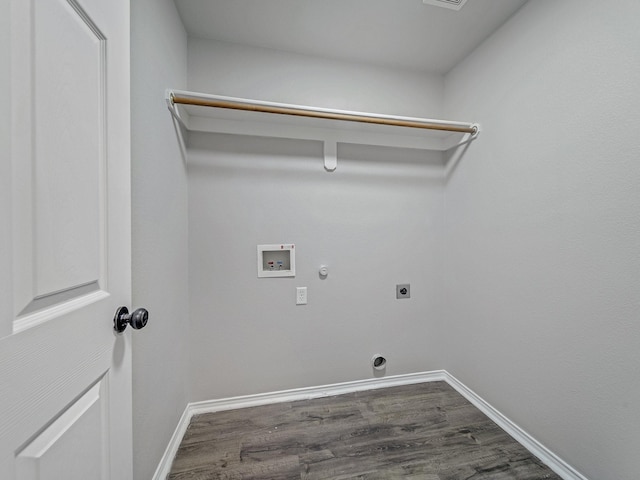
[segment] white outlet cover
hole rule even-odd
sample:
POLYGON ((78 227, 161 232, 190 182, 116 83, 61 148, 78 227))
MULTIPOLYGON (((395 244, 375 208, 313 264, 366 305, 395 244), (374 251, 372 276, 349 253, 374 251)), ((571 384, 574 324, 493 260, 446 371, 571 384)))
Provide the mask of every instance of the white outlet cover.
POLYGON ((307 303, 307 287, 296 287, 296 305, 306 305, 307 303))

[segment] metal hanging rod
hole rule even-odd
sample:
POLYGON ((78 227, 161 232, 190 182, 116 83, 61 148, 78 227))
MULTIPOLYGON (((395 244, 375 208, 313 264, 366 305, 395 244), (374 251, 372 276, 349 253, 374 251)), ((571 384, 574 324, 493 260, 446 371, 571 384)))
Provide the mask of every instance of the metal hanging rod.
POLYGON ((175 92, 171 92, 170 97, 171 104, 180 104, 267 113, 336 120, 421 129, 446 131, 470 134, 475 137, 478 133, 478 126, 471 124, 457 124, 453 122, 443 122, 399 117, 370 115, 355 112, 347 113, 325 109, 314 109, 296 106, 280 106, 257 101, 253 102, 212 98, 181 95, 175 92))

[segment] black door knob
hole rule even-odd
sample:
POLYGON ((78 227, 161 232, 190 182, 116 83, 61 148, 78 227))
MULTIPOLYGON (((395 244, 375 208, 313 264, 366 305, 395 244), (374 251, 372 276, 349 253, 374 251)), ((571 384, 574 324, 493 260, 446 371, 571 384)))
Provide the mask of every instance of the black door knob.
POLYGON ((147 310, 143 308, 139 308, 130 314, 126 306, 122 306, 117 309, 114 318, 114 330, 119 333, 123 333, 126 328, 129 323, 134 329, 142 329, 147 323, 149 314, 147 310))

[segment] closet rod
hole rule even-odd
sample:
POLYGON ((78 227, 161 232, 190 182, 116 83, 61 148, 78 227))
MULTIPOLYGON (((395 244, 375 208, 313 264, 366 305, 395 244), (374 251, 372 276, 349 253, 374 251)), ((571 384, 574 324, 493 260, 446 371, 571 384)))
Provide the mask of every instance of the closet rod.
POLYGON ((393 126, 467 133, 474 135, 478 132, 477 126, 463 126, 406 120, 399 120, 388 118, 362 115, 292 108, 236 102, 223 100, 195 98, 171 94, 171 102, 175 104, 180 104, 260 112, 308 117, 325 119, 349 121, 393 126))

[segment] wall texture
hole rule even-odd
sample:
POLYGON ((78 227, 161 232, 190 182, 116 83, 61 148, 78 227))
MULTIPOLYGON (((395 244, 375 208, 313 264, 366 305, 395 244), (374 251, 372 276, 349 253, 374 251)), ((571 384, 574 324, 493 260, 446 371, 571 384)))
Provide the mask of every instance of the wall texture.
MULTIPOLYGON (((388 357, 387 374, 400 374, 437 368, 435 352, 426 345, 441 317, 443 154, 413 150, 340 145, 338 169, 332 173, 324 172, 321 143, 230 135, 192 134, 189 155, 189 223, 192 401, 373 377, 370 359, 377 352, 388 357), (296 243, 296 278, 256 278, 256 244, 296 243), (295 286, 308 286, 308 306, 295 306, 295 286), (411 283, 412 299, 395 299, 396 283, 411 283), (329 276, 322 280, 317 272, 321 264, 329 265, 329 276)), ((339 108, 436 117, 441 113, 442 78, 410 72, 403 72, 190 39, 189 44, 189 88, 215 93, 339 108)))
POLYGON ((303 55, 199 39, 189 38, 188 84, 191 90, 202 92, 280 102, 348 110, 432 118, 440 118, 442 111, 443 76, 367 65, 303 55))
MULTIPOLYGON (((12 220, 11 211, 11 144, 10 140, 11 124, 11 95, 7 95, 8 100, 0 115, 0 175, 0 225, 10 225, 12 220)), ((0 232, 0 338, 11 333, 13 320, 12 259, 11 228, 3 228, 0 232)), ((0 19, 0 89, 4 92, 11 92, 10 71, 9 67, 11 55, 10 46, 10 34, 11 30, 10 23, 11 15, 2 15, 0 19)), ((10 11, 10 7, 7 2, 1 2, 6 11, 10 11)))
POLYGON ((632 128, 640 124, 640 58, 639 3, 621 0, 613 6, 599 1, 531 2, 446 77, 446 116, 481 121, 484 130, 459 163, 453 154, 448 166, 451 173, 445 190, 446 246, 445 280, 446 338, 451 342, 440 364, 589 478, 637 479, 637 427, 640 423, 640 330, 638 326, 640 306, 640 149, 632 128))
POLYGON ((151 478, 187 403, 188 315, 187 204, 186 169, 182 160, 171 118, 164 101, 164 90, 169 87, 178 88, 186 86, 186 36, 172 1, 137 0, 132 2, 132 109, 133 297, 134 305, 147 307, 151 315, 147 327, 133 335, 134 415, 134 479, 151 478))
POLYGON ((341 150, 337 172, 324 172, 319 143, 252 137, 194 134, 189 159, 190 253, 192 400, 201 400, 368 378, 374 375, 369 363, 372 355, 379 352, 388 358, 387 374, 408 373, 436 368, 436 359, 425 341, 441 316, 442 237, 442 164, 440 155, 426 156, 422 152, 349 146, 341 150), (296 243, 296 278, 257 278, 256 244, 296 243), (295 306, 295 286, 308 286, 308 306, 295 306), (396 283, 411 283, 412 299, 395 299, 396 283), (322 280, 317 273, 322 263, 329 266, 329 276, 322 280))
POLYGON ((134 90, 154 97, 134 99, 134 221, 134 299, 157 309, 154 334, 135 338, 135 441, 150 443, 135 471, 144 479, 155 465, 187 398, 182 374, 189 360, 189 401, 194 401, 371 377, 370 355, 383 352, 389 360, 388 375, 445 368, 589 478, 635 479, 636 426, 639 422, 640 383, 636 372, 640 359, 640 334, 636 324, 640 307, 640 150, 631 130, 617 126, 639 124, 640 36, 634 23, 640 11, 636 2, 621 0, 614 9, 595 0, 558 2, 532 1, 445 78, 413 73, 194 39, 189 40, 188 88, 205 92, 335 108, 478 121, 484 126, 479 140, 444 160, 440 154, 352 145, 340 146, 338 171, 330 174, 323 171, 320 143, 213 134, 192 134, 188 171, 188 251, 184 176, 168 115, 156 102, 157 90, 184 85, 184 36, 168 1, 148 20, 149 5, 134 3, 134 60, 134 90), (295 242, 298 273, 294 279, 257 279, 256 244, 295 242), (411 282, 412 300, 394 300, 395 283, 411 282), (309 287, 309 305, 295 306, 295 286, 309 287), (171 322, 184 318, 188 295, 189 340, 171 322), (329 265, 329 278, 319 279, 319 265, 329 265), (156 402, 158 385, 166 381, 162 402, 156 402), (166 425, 152 423, 164 417, 166 425))

